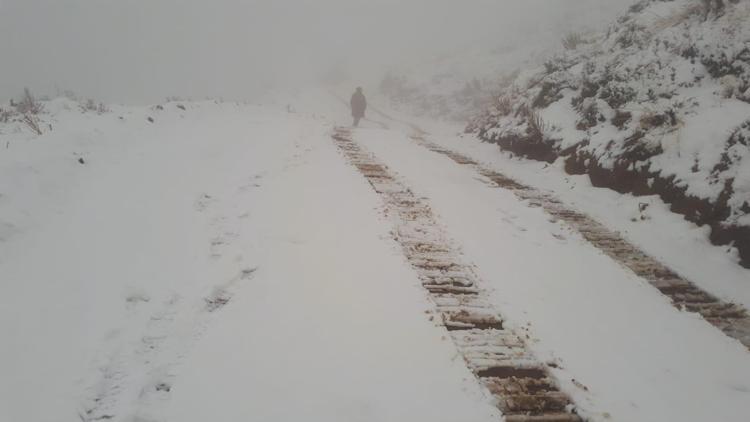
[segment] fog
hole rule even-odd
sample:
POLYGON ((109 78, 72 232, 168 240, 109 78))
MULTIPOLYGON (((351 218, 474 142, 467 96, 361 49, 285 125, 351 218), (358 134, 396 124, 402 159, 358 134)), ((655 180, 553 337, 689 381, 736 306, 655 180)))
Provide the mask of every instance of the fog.
POLYGON ((39 93, 53 95, 66 90, 107 102, 142 103, 157 101, 167 96, 195 97, 218 96, 235 99, 250 99, 268 89, 312 83, 333 70, 344 70, 353 80, 376 80, 388 67, 400 62, 439 53, 446 53, 470 46, 514 42, 520 44, 542 36, 553 37, 582 26, 598 27, 628 4, 618 0, 210 0, 0 0, 0 100, 15 96, 26 86, 39 93))

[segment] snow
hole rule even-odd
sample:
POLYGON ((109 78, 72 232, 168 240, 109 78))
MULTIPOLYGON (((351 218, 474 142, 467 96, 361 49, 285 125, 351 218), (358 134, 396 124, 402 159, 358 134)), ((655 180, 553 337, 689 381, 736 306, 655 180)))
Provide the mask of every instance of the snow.
POLYGON ((569 92, 568 97, 563 100, 555 103, 541 112, 541 116, 546 124, 550 126, 548 129, 549 135, 562 139, 561 148, 565 149, 574 145, 580 141, 580 134, 575 129, 578 118, 577 113, 570 102, 571 96, 569 92))
POLYGON ((687 185, 689 193, 699 197, 715 200, 723 186, 712 181, 710 176, 716 164, 720 162, 723 149, 723 142, 714 142, 728 139, 732 134, 733 129, 739 127, 750 115, 750 104, 732 99, 716 99, 706 98, 695 111, 695 115, 688 119, 674 136, 666 137, 662 142, 665 153, 654 158, 655 169, 659 169, 669 174, 679 174, 681 181, 687 185), (698 163, 697 170, 690 170, 695 163, 698 163))
MULTIPOLYGON (((106 418, 116 421, 292 420, 333 421, 491 421, 501 417, 431 313, 433 307, 390 233, 392 225, 376 192, 336 150, 330 138, 334 124, 349 123, 348 109, 328 93, 301 91, 275 94, 261 105, 216 102, 170 103, 149 107, 111 106, 109 113, 84 112, 69 99, 50 102, 40 120, 54 127, 39 137, 13 122, 0 127, 0 330, 6 346, 0 349, 0 420, 76 421, 106 418)), ((674 309, 662 295, 538 209, 529 208, 508 192, 488 186, 471 170, 414 144, 408 137, 417 124, 430 132, 430 139, 463 152, 540 188, 552 190, 564 200, 598 219, 711 292, 750 307, 749 272, 737 266, 722 249, 709 245, 702 230, 674 215, 656 198, 636 198, 590 187, 581 177, 566 177, 558 167, 514 160, 498 152, 496 146, 463 139, 458 126, 405 116, 384 108, 390 119, 374 111, 353 136, 431 205, 436 218, 492 293, 492 300, 511 326, 529 333, 531 346, 539 359, 559 363, 553 373, 591 421, 742 420, 749 407, 750 352, 697 316, 674 309), (650 203, 647 220, 630 221, 642 200, 650 203)))
POLYGON ((619 233, 651 255, 656 257, 697 283, 701 287, 729 302, 739 303, 750 308, 750 270, 739 267, 729 247, 711 245, 708 239, 708 228, 698 226, 671 212, 666 204, 657 196, 634 196, 592 186, 587 175, 570 175, 565 173, 560 160, 551 165, 519 158, 501 150, 495 145, 482 142, 470 134, 463 134, 463 126, 408 115, 387 109, 387 116, 394 116, 395 120, 386 120, 392 128, 409 134, 414 129, 402 122, 408 121, 416 122, 419 128, 429 133, 429 139, 452 150, 465 154, 490 168, 494 168, 531 186, 551 193, 573 207, 587 213, 619 233), (647 210, 645 214, 638 211, 640 204, 646 204, 647 210))
POLYGON ((383 223, 380 201, 362 177, 339 157, 327 133, 315 133, 305 139, 304 156, 297 165, 268 184, 253 214, 259 224, 253 236, 258 239, 258 259, 263 263, 250 289, 222 314, 220 322, 185 366, 184 388, 175 390, 175 400, 169 420, 203 421, 221 416, 222 421, 247 419, 273 421, 301 420, 326 421, 430 420, 451 421, 462 419, 481 421, 497 420, 497 411, 482 401, 482 394, 442 330, 429 321, 426 313, 430 307, 413 272, 406 265, 383 223))
POLYGON ((441 332, 424 312, 430 308, 416 280, 388 237, 387 228, 379 219, 376 198, 364 195, 369 189, 342 161, 330 144, 331 123, 313 115, 289 113, 285 107, 206 102, 145 108, 117 108, 103 116, 80 112, 74 103, 60 108, 47 106, 55 129, 38 138, 21 131, 7 137, 11 146, 0 155, 0 190, 4 235, 0 245, 0 330, 7 346, 0 349, 0 420, 75 421, 110 417, 114 420, 205 420, 205 416, 232 421, 243 417, 282 421, 292 414, 319 420, 382 420, 406 414, 414 419, 455 420, 460 416, 479 421, 497 419, 497 414, 441 332))
POLYGON ((442 222, 476 265, 480 276, 494 287, 496 303, 514 325, 528 327, 532 334, 533 346, 539 356, 562 362, 559 378, 595 420, 603 420, 606 412, 615 420, 733 420, 746 414, 750 374, 747 351, 740 343, 727 338, 705 321, 672 308, 653 288, 590 246, 582 239, 558 223, 553 223, 540 209, 530 209, 516 199, 512 193, 492 188, 478 180, 474 170, 457 165, 446 157, 428 153, 404 136, 375 129, 359 130, 358 139, 397 172, 416 193, 429 198, 442 222), (574 378, 589 388, 588 393, 582 391, 571 382, 574 378), (687 402, 684 397, 700 397, 705 400, 687 402), (706 356, 721 356, 720 360, 706 359, 706 356))

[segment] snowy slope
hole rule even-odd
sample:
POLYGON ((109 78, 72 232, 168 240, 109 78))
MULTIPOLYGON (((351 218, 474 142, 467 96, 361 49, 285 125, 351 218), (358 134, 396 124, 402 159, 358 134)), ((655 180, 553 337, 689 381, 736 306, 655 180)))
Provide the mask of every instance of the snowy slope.
POLYGON ((481 138, 520 155, 550 162, 563 156, 568 173, 588 174, 595 185, 638 194, 658 194, 689 220, 712 227, 711 240, 720 244, 734 244, 744 265, 750 265, 750 189, 750 166, 747 135, 750 113, 750 27, 747 23, 750 7, 747 1, 729 2, 719 8, 694 0, 661 1, 645 0, 634 5, 601 36, 580 39, 575 47, 562 52, 538 68, 525 71, 468 127, 481 138))

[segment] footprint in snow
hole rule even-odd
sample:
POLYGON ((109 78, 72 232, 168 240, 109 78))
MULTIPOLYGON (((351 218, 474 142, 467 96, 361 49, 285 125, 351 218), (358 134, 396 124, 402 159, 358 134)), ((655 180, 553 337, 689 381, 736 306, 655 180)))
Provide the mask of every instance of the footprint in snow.
POLYGON ((239 192, 245 193, 261 187, 261 182, 264 176, 264 173, 260 173, 254 175, 249 178, 247 182, 239 188, 239 192))
POLYGON ((194 302, 185 300, 176 295, 169 297, 160 309, 149 317, 142 330, 133 332, 129 338, 121 339, 99 369, 98 375, 90 385, 88 398, 78 415, 82 422, 100 421, 126 417, 138 421, 156 421, 163 420, 164 411, 181 365, 189 351, 209 327, 213 315, 227 304, 235 294, 237 284, 251 279, 258 268, 245 268, 226 282, 216 285, 208 296, 198 299, 203 306, 196 307, 194 302))
POLYGON ((520 232, 526 232, 527 230, 526 228, 519 225, 515 222, 516 217, 502 217, 501 220, 520 232))
POLYGON ((561 241, 562 242, 566 242, 567 240, 567 239, 564 235, 556 233, 552 233, 552 236, 556 239, 561 241))
POLYGON ((194 203, 194 209, 199 212, 205 211, 215 200, 211 195, 205 193, 201 193, 194 203))

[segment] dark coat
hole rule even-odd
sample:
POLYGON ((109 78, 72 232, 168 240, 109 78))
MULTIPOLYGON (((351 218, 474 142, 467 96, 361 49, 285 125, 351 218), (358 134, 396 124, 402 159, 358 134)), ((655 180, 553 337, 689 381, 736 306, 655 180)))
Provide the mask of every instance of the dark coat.
POLYGON ((357 91, 352 95, 350 103, 351 105, 352 116, 361 118, 365 116, 365 111, 367 107, 367 103, 366 99, 364 95, 361 91, 357 91))

